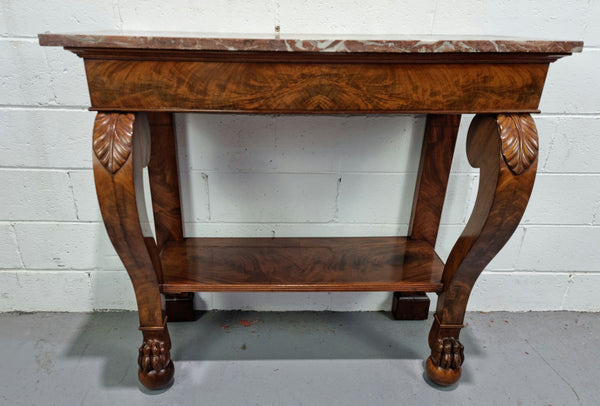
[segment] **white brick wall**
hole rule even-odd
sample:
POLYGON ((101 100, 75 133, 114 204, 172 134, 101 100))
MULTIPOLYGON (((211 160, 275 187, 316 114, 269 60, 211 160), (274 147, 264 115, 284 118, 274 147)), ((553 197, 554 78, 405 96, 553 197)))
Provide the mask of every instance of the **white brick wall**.
MULTIPOLYGON (((129 280, 105 233, 96 202, 91 169, 91 131, 94 114, 85 110, 89 104, 82 60, 59 48, 42 48, 37 45, 36 33, 120 29, 137 30, 271 33, 278 24, 283 33, 354 33, 511 35, 585 40, 585 51, 551 64, 537 122, 541 140, 539 175, 522 225, 478 281, 468 308, 472 310, 600 310, 600 180, 600 23, 600 2, 583 0, 517 1, 466 0, 449 2, 427 0, 362 2, 357 0, 309 1, 274 0, 162 1, 105 0, 81 1, 0 0, 0 305, 0 311, 135 309, 135 302, 129 280)), ((176 115, 186 235, 195 236, 268 236, 401 235, 406 233, 424 123, 423 116, 315 117, 204 115, 176 115)), ((388 293, 245 293, 204 293, 195 299, 198 308, 374 310, 390 308, 391 301, 388 293)), ((437 248, 445 260, 468 217, 477 191, 478 176, 465 159, 465 135, 471 116, 463 117, 437 248)))

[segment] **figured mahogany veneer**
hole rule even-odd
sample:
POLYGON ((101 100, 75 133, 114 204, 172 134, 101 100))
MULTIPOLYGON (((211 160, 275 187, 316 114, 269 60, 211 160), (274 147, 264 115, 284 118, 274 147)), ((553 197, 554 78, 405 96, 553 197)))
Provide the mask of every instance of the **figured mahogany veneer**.
POLYGON ((372 237, 371 238, 189 238, 180 242, 169 242, 161 255, 164 277, 161 289, 163 293, 178 293, 190 291, 397 291, 414 292, 418 291, 439 292, 442 288, 441 280, 443 264, 428 242, 409 240, 404 237, 372 237))
POLYGON ((424 366, 429 380, 440 385, 451 385, 459 380, 466 353, 459 338, 469 297, 478 276, 513 234, 526 208, 536 175, 540 139, 531 113, 537 112, 549 64, 561 57, 581 50, 582 42, 526 40, 503 38, 350 38, 344 39, 265 37, 232 38, 107 33, 101 34, 41 34, 39 44, 64 46, 84 59, 93 111, 98 109, 93 132, 93 168, 99 202, 107 232, 131 279, 136 296, 143 341, 138 354, 138 376, 144 386, 155 389, 167 386, 175 374, 166 316, 179 320, 194 319, 192 291, 393 291, 393 316, 402 319, 426 319, 430 303, 425 291, 438 293, 437 306, 429 336, 430 354, 424 366), (408 236, 356 238, 184 238, 183 231, 173 112, 222 112, 226 113, 358 114, 428 113, 408 236), (467 139, 467 154, 471 165, 480 170, 478 195, 467 225, 444 264, 434 252, 461 115, 474 112, 467 139), (156 236, 148 231, 142 176, 144 166, 148 167, 156 236), (162 311, 161 294, 165 296, 166 314, 162 311))
POLYGON ((256 63, 144 61, 87 60, 85 64, 93 109, 101 110, 124 110, 136 105, 136 110, 235 112, 286 113, 347 113, 460 112, 536 112, 547 71, 547 64, 454 64, 450 62, 442 70, 436 64, 337 64, 334 57, 322 63, 256 63))

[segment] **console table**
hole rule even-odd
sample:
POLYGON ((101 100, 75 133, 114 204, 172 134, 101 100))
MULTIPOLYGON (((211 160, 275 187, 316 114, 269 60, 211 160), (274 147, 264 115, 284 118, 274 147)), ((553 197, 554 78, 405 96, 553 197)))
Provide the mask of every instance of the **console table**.
POLYGON ((538 160, 538 135, 531 113, 536 113, 550 62, 582 49, 582 42, 530 40, 503 38, 461 38, 349 37, 333 39, 303 37, 255 36, 230 38, 179 34, 147 34, 94 33, 90 34, 39 34, 39 43, 44 46, 61 46, 84 59, 92 107, 97 113, 93 130, 93 170, 99 203, 107 232, 131 279, 137 300, 143 343, 139 351, 139 379, 147 388, 158 389, 170 383, 174 372, 167 318, 190 318, 194 291, 393 291, 395 318, 426 318, 429 305, 424 292, 436 292, 439 298, 429 338, 431 353, 426 362, 427 376, 438 385, 450 385, 460 378, 464 352, 459 337, 470 292, 480 273, 513 234, 525 210, 534 182, 538 160), (185 238, 183 234, 173 119, 174 112, 205 112, 282 114, 428 114, 409 230, 407 237, 334 238, 185 238), (471 217, 444 265, 434 250, 460 118, 462 113, 476 113, 468 131, 467 148, 469 164, 480 169, 479 191, 471 217), (141 174, 146 165, 149 173, 155 231, 148 230, 141 174), (161 308, 161 294, 166 295, 166 312, 161 308))

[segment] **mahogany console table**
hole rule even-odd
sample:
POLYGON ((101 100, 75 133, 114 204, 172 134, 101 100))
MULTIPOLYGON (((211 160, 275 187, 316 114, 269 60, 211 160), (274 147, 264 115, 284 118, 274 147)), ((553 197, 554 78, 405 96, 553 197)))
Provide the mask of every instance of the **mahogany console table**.
POLYGON ((452 39, 363 38, 325 39, 265 37, 229 38, 144 34, 40 34, 40 45, 61 46, 83 58, 93 110, 98 111, 93 130, 93 166, 97 193, 106 230, 132 281, 137 299, 143 343, 139 351, 139 379, 147 388, 162 388, 172 380, 174 371, 166 319, 192 313, 192 291, 394 291, 394 313, 397 318, 427 318, 428 302, 421 299, 426 291, 440 295, 429 338, 431 353, 426 362, 427 375, 437 384, 447 385, 458 381, 464 357, 459 337, 470 292, 479 274, 509 239, 521 219, 533 187, 538 159, 538 133, 530 113, 537 113, 549 63, 582 49, 582 42, 490 38, 452 39), (407 237, 340 238, 185 238, 182 229, 179 187, 172 112, 202 112, 288 114, 428 114, 410 227, 407 237), (444 265, 434 250, 460 117, 464 113, 476 113, 468 131, 467 150, 470 165, 481 169, 479 189, 472 215, 444 265), (156 233, 156 238, 142 226, 146 222, 141 177, 143 166, 148 167, 156 233), (167 312, 161 309, 161 294, 167 295, 167 312))

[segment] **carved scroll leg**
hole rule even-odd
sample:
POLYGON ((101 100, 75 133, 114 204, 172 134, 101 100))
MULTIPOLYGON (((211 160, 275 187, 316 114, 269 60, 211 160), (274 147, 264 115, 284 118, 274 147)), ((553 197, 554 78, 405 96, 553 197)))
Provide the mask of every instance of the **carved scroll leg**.
POLYGON ((160 266, 154 241, 144 235, 143 226, 148 226, 143 203, 143 191, 141 186, 142 167, 147 161, 147 147, 144 143, 147 134, 143 129, 144 117, 139 115, 116 113, 98 113, 94 124, 93 143, 94 154, 93 161, 94 175, 99 203, 103 218, 108 234, 132 281, 138 306, 140 325, 144 339, 138 360, 140 381, 148 388, 157 389, 166 386, 172 379, 174 370, 169 354, 171 345, 165 319, 162 314, 159 288, 160 266))
POLYGON ((462 362, 464 358, 462 346, 458 340, 471 290, 478 277, 485 267, 505 244, 518 226, 528 202, 533 186, 537 169, 538 137, 534 121, 529 114, 500 114, 496 115, 477 115, 470 126, 467 141, 467 152, 470 164, 480 168, 480 181, 476 203, 465 229, 453 248, 446 263, 442 279, 444 290, 439 295, 435 318, 429 337, 431 355, 427 360, 426 371, 430 379, 438 385, 449 385, 460 379, 462 362))

